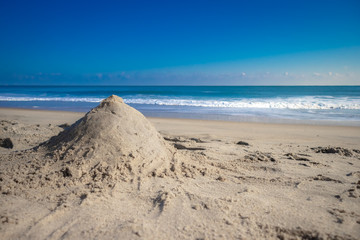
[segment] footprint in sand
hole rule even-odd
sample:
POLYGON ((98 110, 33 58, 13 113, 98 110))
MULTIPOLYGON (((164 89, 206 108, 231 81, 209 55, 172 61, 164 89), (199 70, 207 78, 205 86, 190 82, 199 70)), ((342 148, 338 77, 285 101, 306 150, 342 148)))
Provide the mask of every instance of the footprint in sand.
POLYGON ((256 152, 246 155, 245 158, 246 161, 254 162, 258 161, 265 162, 276 162, 275 157, 274 159, 270 153, 264 153, 257 151, 256 152))
POLYGON ((333 154, 337 154, 342 156, 351 157, 353 156, 353 154, 351 150, 345 148, 337 147, 333 147, 327 146, 329 147, 322 147, 310 148, 317 153, 333 154))

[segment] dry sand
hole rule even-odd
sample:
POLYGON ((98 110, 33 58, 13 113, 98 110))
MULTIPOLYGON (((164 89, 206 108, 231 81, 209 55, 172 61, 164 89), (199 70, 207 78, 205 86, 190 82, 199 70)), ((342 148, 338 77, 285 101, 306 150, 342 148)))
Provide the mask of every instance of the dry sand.
POLYGON ((150 122, 137 111, 129 107, 116 97, 111 97, 87 114, 77 113, 14 109, 0 109, 0 139, 10 138, 13 145, 12 149, 0 147, 0 239, 265 239, 360 239, 360 127, 354 127, 278 124, 243 123, 193 120, 149 118, 150 122))

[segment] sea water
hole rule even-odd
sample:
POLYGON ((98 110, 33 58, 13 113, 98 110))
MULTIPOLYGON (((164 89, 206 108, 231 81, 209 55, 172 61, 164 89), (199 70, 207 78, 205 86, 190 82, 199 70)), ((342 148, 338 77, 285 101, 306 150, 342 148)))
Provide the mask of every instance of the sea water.
POLYGON ((360 126, 360 86, 0 86, 0 107, 9 107, 39 109, 76 111, 85 112, 98 105, 101 100, 113 94, 120 96, 127 103, 147 116, 158 117, 185 118, 258 122, 328 124, 360 126))

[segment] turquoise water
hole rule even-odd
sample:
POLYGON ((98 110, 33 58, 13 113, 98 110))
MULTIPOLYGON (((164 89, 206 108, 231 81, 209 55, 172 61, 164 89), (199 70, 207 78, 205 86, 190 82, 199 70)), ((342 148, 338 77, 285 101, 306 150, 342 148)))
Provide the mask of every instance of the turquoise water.
POLYGON ((86 112, 97 105, 103 99, 110 95, 115 94, 124 98, 125 102, 139 110, 147 116, 164 117, 211 119, 220 120, 245 121, 276 122, 323 123, 360 126, 360 86, 238 86, 60 86, 56 87, 52 86, 1 86, 0 91, 0 107, 14 107, 38 109, 80 111, 86 112))

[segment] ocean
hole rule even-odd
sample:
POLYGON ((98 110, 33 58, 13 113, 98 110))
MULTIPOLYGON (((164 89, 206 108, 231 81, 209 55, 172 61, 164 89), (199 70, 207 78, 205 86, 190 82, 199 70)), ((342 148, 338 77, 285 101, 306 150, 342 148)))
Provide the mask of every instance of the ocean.
POLYGON ((58 110, 85 112, 98 105, 101 100, 113 94, 117 95, 123 98, 125 102, 140 111, 146 116, 155 117, 182 118, 258 122, 319 124, 342 125, 360 126, 360 86, 0 86, 0 107, 26 108, 35 109, 58 110))

